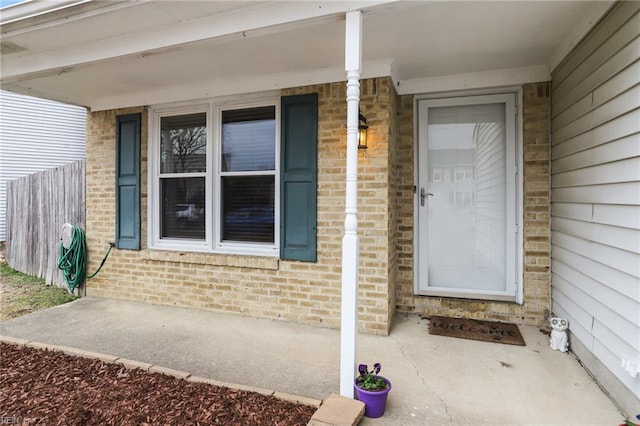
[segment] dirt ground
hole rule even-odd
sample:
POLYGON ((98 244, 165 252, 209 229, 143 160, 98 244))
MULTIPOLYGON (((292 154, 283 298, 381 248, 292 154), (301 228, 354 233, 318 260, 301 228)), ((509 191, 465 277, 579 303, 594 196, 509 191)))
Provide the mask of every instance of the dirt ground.
POLYGON ((76 297, 68 293, 66 289, 44 284, 44 280, 36 277, 26 275, 11 269, 5 261, 5 248, 3 243, 0 243, 0 321, 7 320, 74 300, 76 297))
POLYGON ((316 408, 284 401, 271 396, 182 380, 161 374, 151 373, 136 369, 129 370, 120 365, 76 357, 59 352, 42 350, 0 343, 0 420, 17 424, 76 425, 257 425, 307 425, 316 408))

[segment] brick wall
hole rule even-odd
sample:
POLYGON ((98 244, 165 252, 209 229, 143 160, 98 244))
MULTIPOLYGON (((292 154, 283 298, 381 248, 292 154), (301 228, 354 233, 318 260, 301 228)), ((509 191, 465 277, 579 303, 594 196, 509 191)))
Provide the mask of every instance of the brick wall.
MULTIPOLYGON (((86 294, 205 309, 340 328, 341 252, 344 220, 346 133, 346 85, 342 82, 282 90, 283 95, 317 92, 319 97, 318 194, 318 263, 283 261, 268 257, 191 253, 147 249, 147 116, 145 107, 92 113, 88 117, 87 166, 87 233, 91 271, 96 269, 109 241, 115 239, 115 119, 118 114, 142 113, 142 251, 114 250, 101 273, 89 282, 86 294)), ((397 96, 389 78, 363 80, 361 88, 361 109, 369 124, 369 150, 359 150, 359 215, 360 255, 359 328, 370 333, 387 334, 396 311, 460 316, 511 321, 528 324, 540 324, 549 305, 549 96, 547 82, 524 86, 524 243, 525 305, 430 297, 413 296, 413 181, 414 177, 413 96, 397 96)))
POLYGON ((521 324, 541 324, 545 318, 545 312, 550 306, 549 262, 550 252, 550 229, 549 120, 549 83, 525 84, 523 101, 524 189, 524 304, 507 303, 434 297, 413 296, 414 245, 413 240, 414 225, 413 208, 414 149, 413 132, 413 96, 402 96, 399 101, 398 116, 398 147, 399 179, 397 187, 398 219, 398 251, 397 301, 398 311, 509 321, 521 324))
MULTIPOLYGON (((318 263, 283 261, 266 257, 174 252, 147 249, 147 115, 144 107, 91 113, 88 118, 87 163, 87 232, 90 262, 89 270, 95 270, 109 241, 114 241, 115 225, 115 116, 142 111, 142 235, 143 247, 141 251, 114 250, 100 274, 88 282, 87 295, 110 297, 213 310, 338 328, 340 324, 341 251, 344 222, 346 131, 346 85, 342 82, 283 90, 283 95, 317 92, 319 96, 318 197, 318 263)), ((390 239, 395 230, 388 196, 396 190, 390 187, 388 150, 394 133, 390 126, 390 99, 395 97, 389 78, 363 80, 361 110, 368 117, 370 149, 359 151, 359 181, 360 283, 360 330, 381 334, 388 333, 395 306, 390 278, 395 270, 390 239)))
POLYGON ((389 284, 388 288, 389 324, 392 324, 396 311, 396 301, 399 263, 398 265, 399 212, 397 192, 399 183, 399 173, 401 166, 398 156, 398 145, 399 133, 398 124, 399 96, 395 95, 395 90, 391 88, 392 92, 389 97, 389 112, 390 116, 389 125, 389 133, 388 138, 389 142, 388 155, 388 192, 387 196, 389 201, 388 230, 389 228, 388 253, 388 264, 389 284))

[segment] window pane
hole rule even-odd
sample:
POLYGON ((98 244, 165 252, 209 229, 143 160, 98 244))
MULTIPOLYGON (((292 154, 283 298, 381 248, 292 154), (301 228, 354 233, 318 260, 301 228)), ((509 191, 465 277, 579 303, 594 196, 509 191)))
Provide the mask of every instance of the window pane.
POLYGON ((231 177, 222 177, 223 203, 223 209, 222 240, 273 243, 274 241, 274 176, 253 176, 231 177))
POLYGON ((205 239, 205 178, 195 177, 197 178, 171 178, 161 179, 161 198, 162 202, 161 221, 161 238, 205 239))
POLYGON ((275 106, 264 107, 225 111, 222 114, 222 172, 234 171, 275 170, 275 106))
POLYGON ((178 173, 201 172, 206 171, 206 113, 191 114, 161 118, 161 173, 178 173))

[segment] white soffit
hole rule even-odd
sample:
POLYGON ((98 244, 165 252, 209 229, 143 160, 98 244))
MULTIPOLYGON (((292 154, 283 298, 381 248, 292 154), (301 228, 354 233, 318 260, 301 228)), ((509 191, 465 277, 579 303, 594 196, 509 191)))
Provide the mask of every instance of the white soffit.
MULTIPOLYGON (((304 71, 285 73, 266 74, 259 76, 240 76, 232 79, 221 78, 204 82, 199 81, 173 85, 166 85, 154 89, 142 90, 131 93, 102 97, 91 105, 91 110, 96 111, 119 108, 135 105, 152 105, 234 95, 255 94, 269 90, 303 86, 340 81, 344 80, 345 72, 343 66, 333 68, 321 68, 304 71)), ((361 78, 369 78, 389 76, 390 60, 365 63, 363 67, 366 71, 362 73, 361 78)))
MULTIPOLYGON (((394 29, 392 37, 382 37, 387 33, 365 33, 365 42, 384 50, 391 44, 397 45, 391 70, 391 77, 399 94, 423 93, 515 85, 551 79, 549 64, 552 56, 569 37, 577 37, 569 31, 577 26, 588 32, 584 19, 593 25, 607 8, 598 7, 597 2, 519 2, 448 2, 433 4, 422 12, 417 8, 412 14, 404 14, 400 11, 392 11, 384 15, 385 24, 394 29)), ((376 21, 380 16, 367 21, 376 21)))
POLYGON ((142 0, 138 2, 91 2, 94 10, 83 4, 69 8, 75 11, 66 22, 57 15, 33 18, 1 26, 3 50, 6 46, 10 54, 2 54, 1 81, 4 89, 90 107, 95 110, 231 95, 344 80, 344 12, 363 7, 363 78, 391 76, 400 94, 433 92, 514 85, 550 79, 550 67, 565 45, 574 47, 578 27, 586 31, 584 20, 595 24, 597 15, 607 10, 589 1, 555 2, 524 1, 512 2, 392 2, 183 2, 142 0), (95 5, 101 5, 104 15, 95 5))
POLYGON ((45 28, 34 27, 34 31, 25 32, 28 28, 11 29, 22 22, 10 23, 1 27, 4 42, 13 43, 24 50, 9 60, 2 63, 3 81, 8 82, 28 76, 37 76, 56 73, 65 68, 165 50, 204 40, 228 37, 237 38, 262 36, 271 32, 280 32, 302 21, 326 18, 340 19, 346 11, 388 3, 384 0, 368 2, 199 2, 152 2, 130 3, 131 7, 83 19, 78 18, 68 23, 62 22, 56 25, 48 22, 45 28), (190 12, 184 19, 184 8, 194 7, 207 7, 208 15, 196 18, 190 12), (181 9, 183 16, 177 15, 173 8, 181 9))

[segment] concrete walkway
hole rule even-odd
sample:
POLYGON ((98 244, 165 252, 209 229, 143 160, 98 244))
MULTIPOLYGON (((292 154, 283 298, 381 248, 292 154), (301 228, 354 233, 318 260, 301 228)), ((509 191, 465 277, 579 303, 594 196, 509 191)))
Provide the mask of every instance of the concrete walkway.
MULTIPOLYGON (((617 425, 624 418, 572 355, 549 350, 548 337, 533 327, 520 327, 528 346, 521 347, 428 335, 427 321, 415 315, 398 317, 390 337, 359 335, 358 360, 364 363, 382 362, 382 375, 392 380, 386 415, 379 419, 363 419, 362 425, 441 425, 448 424, 479 425, 617 425)), ((108 299, 84 298, 68 304, 0 323, 0 335, 103 353, 189 372, 207 378, 321 399, 339 391, 339 331, 202 311, 108 299)))

